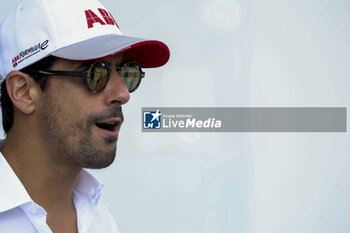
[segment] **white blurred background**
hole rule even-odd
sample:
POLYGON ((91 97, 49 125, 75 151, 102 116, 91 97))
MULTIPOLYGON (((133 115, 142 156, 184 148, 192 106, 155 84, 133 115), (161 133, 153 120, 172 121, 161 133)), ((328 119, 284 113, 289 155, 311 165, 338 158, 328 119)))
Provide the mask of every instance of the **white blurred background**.
MULTIPOLYGON (((345 0, 284 0, 206 0, 150 1, 134 0, 127 1, 100 0, 114 16, 124 34, 164 41, 171 49, 171 58, 168 64, 162 68, 146 71, 147 75, 138 91, 132 94, 131 100, 124 108, 125 120, 118 144, 117 160, 110 168, 93 172, 106 184, 102 199, 115 217, 122 233, 251 233, 344 233, 350 231, 350 168, 350 138, 348 133, 141 133, 141 107, 349 107, 350 61, 350 2, 345 0)), ((17 0, 1 0, 0 18, 17 0)))

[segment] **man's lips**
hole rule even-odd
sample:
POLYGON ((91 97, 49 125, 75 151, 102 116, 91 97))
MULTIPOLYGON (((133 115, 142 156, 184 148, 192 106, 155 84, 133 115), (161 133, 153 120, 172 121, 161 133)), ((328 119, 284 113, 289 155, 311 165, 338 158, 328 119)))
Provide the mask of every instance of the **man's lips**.
POLYGON ((121 118, 111 118, 107 119, 95 122, 96 127, 102 132, 108 136, 112 137, 116 137, 118 136, 118 132, 122 122, 121 118))

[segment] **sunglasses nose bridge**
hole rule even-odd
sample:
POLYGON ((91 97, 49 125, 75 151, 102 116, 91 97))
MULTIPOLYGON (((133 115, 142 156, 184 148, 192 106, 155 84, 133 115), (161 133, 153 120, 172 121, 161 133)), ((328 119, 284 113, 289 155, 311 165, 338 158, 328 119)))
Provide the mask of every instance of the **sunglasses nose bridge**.
POLYGON ((130 98, 130 94, 127 87, 124 82, 122 78, 115 68, 114 68, 110 70, 110 75, 108 84, 105 89, 107 89, 105 91, 110 98, 111 99, 107 102, 114 102, 116 101, 122 103, 120 104, 124 104, 128 102, 130 98))

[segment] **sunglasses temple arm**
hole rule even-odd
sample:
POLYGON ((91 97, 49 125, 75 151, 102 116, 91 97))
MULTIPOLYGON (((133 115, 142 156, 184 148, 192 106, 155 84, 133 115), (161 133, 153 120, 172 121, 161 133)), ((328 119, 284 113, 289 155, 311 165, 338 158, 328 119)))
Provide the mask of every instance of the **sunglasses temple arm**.
POLYGON ((83 72, 67 71, 47 71, 43 70, 45 71, 38 71, 38 73, 46 75, 54 75, 63 76, 80 77, 85 77, 87 76, 87 72, 83 72))

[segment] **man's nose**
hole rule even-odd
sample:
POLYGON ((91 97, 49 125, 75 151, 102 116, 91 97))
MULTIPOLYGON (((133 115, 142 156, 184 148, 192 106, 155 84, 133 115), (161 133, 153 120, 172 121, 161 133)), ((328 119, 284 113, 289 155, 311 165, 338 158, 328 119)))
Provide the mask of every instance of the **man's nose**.
POLYGON ((122 79, 122 78, 114 68, 112 71, 111 69, 111 75, 108 83, 104 91, 105 93, 105 101, 107 105, 116 105, 120 106, 127 103, 128 102, 130 98, 130 94, 127 87, 122 79))

